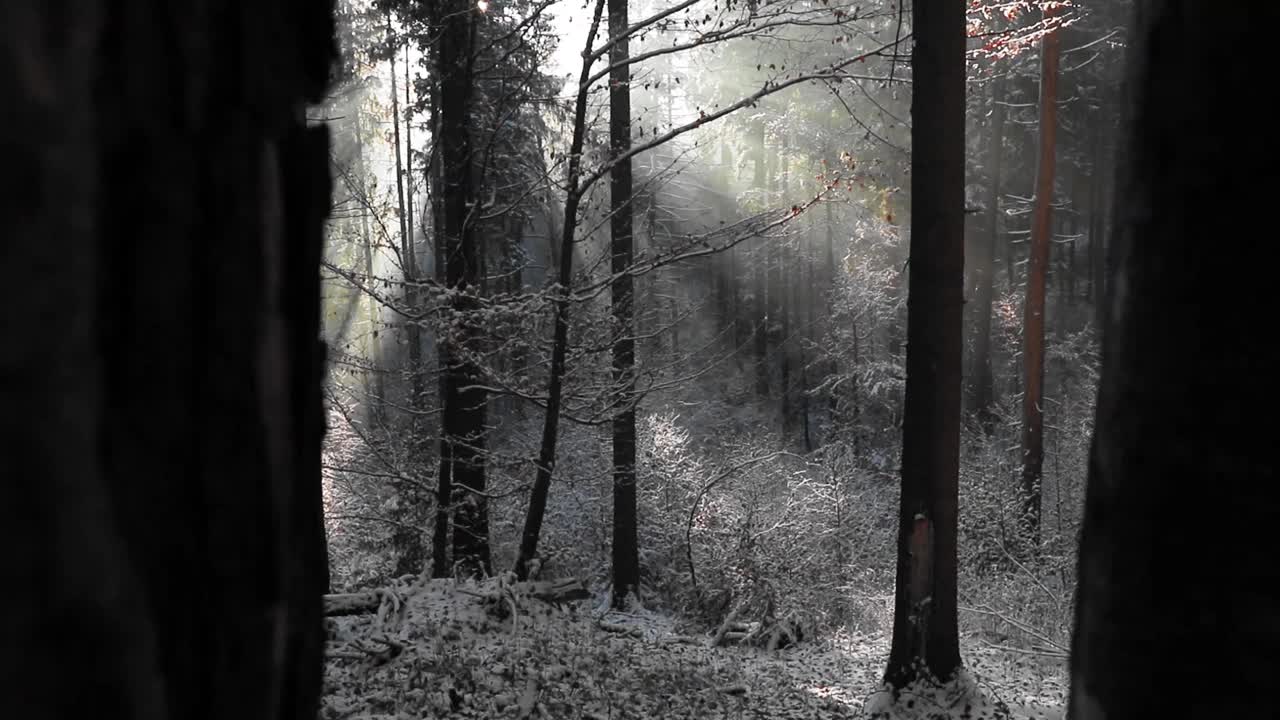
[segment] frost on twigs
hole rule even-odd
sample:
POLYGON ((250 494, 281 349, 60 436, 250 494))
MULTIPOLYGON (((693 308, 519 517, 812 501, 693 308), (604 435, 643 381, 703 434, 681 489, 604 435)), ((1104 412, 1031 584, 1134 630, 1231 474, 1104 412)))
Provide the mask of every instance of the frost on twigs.
POLYGON ((922 677, 895 692, 895 688, 886 684, 868 699, 863 709, 865 717, 873 720, 1012 720, 1013 714, 1005 703, 987 692, 968 671, 962 669, 945 682, 940 682, 922 673, 922 677))

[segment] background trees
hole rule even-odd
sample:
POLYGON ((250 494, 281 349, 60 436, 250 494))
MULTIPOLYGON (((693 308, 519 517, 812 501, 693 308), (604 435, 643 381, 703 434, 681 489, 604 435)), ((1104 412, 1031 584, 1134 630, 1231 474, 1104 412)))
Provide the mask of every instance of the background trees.
MULTIPOLYGON (((827 619, 869 613, 840 587, 890 587, 897 569, 878 543, 894 544, 882 519, 896 513, 906 373, 907 222, 913 207, 906 44, 914 25, 896 6, 776 4, 708 9, 693 4, 631 3, 626 62, 608 59, 618 48, 605 28, 586 44, 588 18, 553 5, 498 4, 472 10, 471 175, 478 275, 465 294, 449 289, 443 248, 444 144, 440 118, 439 32, 424 5, 403 2, 393 8, 393 38, 410 39, 415 108, 407 167, 418 173, 414 247, 422 265, 414 281, 401 272, 403 251, 377 237, 382 227, 395 227, 395 204, 382 200, 333 223, 333 240, 371 227, 373 257, 330 245, 330 334, 345 349, 332 386, 336 414, 326 462, 337 576, 345 587, 404 570, 381 553, 378 537, 413 533, 452 538, 454 506, 440 502, 440 445, 451 353, 466 328, 471 388, 484 391, 484 493, 467 492, 488 506, 491 567, 584 575, 608 583, 613 532, 614 448, 612 423, 636 407, 636 558, 641 588, 659 602, 717 619, 739 603, 758 609, 822 607, 827 619), (632 190, 615 196, 603 181, 622 168, 605 119, 622 70, 630 74, 632 190), (380 381, 385 417, 373 422, 358 410, 372 401, 380 381), (613 352, 634 344, 633 371, 615 373, 613 352), (433 389, 416 410, 407 400, 415 375, 433 389), (632 229, 630 261, 614 248, 615 226, 632 229), (423 350, 415 361, 404 326, 420 327, 423 350), (813 555, 793 552, 804 537, 824 548, 813 555), (631 283, 629 308, 612 297, 631 283), (626 308, 633 327, 613 316, 626 308)), ((1093 296, 1107 210, 1102 182, 1123 30, 1113 10, 1078 3, 1047 18, 1039 5, 992 3, 967 7, 965 177, 966 261, 963 378, 974 397, 961 424, 958 565, 961 625, 1013 627, 1032 620, 1063 649, 1094 375, 1093 296), (1059 161, 1047 263, 1041 543, 1022 524, 1021 453, 1026 262, 1037 154, 1040 43, 1051 29, 1062 37, 1059 161), (1020 570, 1016 557, 1035 544, 1040 559, 1020 570)), ((365 68, 361 126, 377 130, 365 145, 371 198, 391 198, 393 145, 385 54, 373 53, 365 68)), ((351 34, 386 39, 385 14, 364 26, 354 12, 351 34)), ((434 572, 452 574, 452 558, 434 572)))

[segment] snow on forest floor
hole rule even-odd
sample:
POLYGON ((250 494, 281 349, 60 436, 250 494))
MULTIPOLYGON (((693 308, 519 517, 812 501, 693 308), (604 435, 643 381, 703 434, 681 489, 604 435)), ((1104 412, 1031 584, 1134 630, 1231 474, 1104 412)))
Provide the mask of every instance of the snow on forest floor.
MULTIPOLYGON (((562 718, 573 720, 700 718, 824 719, 864 717, 864 704, 874 705, 888 650, 888 637, 847 635, 773 651, 751 647, 710 647, 710 635, 682 635, 674 618, 655 613, 592 612, 592 600, 558 607, 530 598, 516 599, 514 619, 508 599, 491 602, 471 594, 488 592, 486 588, 438 580, 398 588, 386 595, 378 613, 331 620, 321 718, 562 718)), ((973 642, 962 644, 970 676, 987 697, 1009 704, 1013 717, 1059 719, 1066 692, 1062 668, 1045 665, 1039 658, 1005 652, 973 642)), ((963 700, 943 709, 945 692, 919 694, 912 711, 897 717, 1009 717, 1005 713, 967 709, 963 700)))

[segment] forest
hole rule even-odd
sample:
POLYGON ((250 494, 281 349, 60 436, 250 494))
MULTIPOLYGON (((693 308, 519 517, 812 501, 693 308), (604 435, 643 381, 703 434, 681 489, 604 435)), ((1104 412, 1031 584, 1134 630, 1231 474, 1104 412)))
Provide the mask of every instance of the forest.
POLYGON ((9 159, 0 260, 16 290, 0 319, 7 499, 0 503, 0 541, 13 550, 12 586, 0 606, 0 692, 18 717, 648 719, 1270 717, 1280 635, 1274 350, 1268 296, 1276 257, 1261 210, 1275 198, 1280 144, 1264 112, 1223 113, 1259 91, 1267 18, 1229 18, 1194 0, 238 0, 183 7, 139 0, 17 0, 0 15, 0 140, 9 159))

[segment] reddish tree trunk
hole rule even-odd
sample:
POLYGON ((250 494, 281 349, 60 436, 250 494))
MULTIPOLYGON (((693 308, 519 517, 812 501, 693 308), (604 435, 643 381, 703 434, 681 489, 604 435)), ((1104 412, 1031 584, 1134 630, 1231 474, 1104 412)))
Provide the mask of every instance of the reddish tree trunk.
POLYGON ((1053 30, 1043 40, 1040 90, 1039 153, 1024 312, 1023 345, 1024 372, 1022 446, 1023 463, 1021 476, 1023 497, 1022 520, 1033 544, 1039 544, 1041 505, 1041 485, 1043 461, 1043 422, 1046 286, 1052 228, 1052 208, 1054 181, 1057 110, 1057 82, 1059 59, 1059 34, 1053 30))

